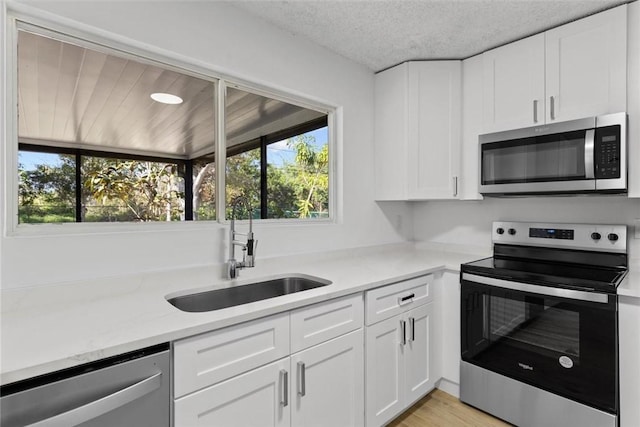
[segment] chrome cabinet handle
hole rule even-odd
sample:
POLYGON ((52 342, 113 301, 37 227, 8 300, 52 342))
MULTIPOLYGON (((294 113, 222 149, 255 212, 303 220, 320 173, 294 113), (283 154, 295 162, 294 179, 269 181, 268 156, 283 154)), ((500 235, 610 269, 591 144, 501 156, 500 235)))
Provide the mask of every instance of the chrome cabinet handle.
POLYGON ((555 103, 554 96, 550 96, 550 118, 553 120, 555 120, 555 103))
POLYGON ((415 340, 415 318, 411 317, 410 316, 409 321, 411 328, 411 341, 414 342, 415 340))
POLYGON ((406 345, 407 341, 406 334, 406 321, 402 320, 401 321, 401 329, 402 341, 402 345, 406 345))
POLYGON ((161 381, 162 373, 158 372, 152 376, 102 398, 54 416, 29 425, 26 427, 53 427, 74 426, 96 418, 104 414, 140 398, 145 395, 150 393, 161 387, 161 381))
POLYGON ((297 367, 298 365, 298 394, 302 397, 306 395, 306 370, 305 363, 301 362, 298 362, 297 367))
POLYGON ((458 178, 459 177, 455 176, 453 178, 453 197, 457 197, 458 193, 458 178))
POLYGON ((415 297, 415 293, 411 293, 411 294, 401 297, 399 297, 398 301, 398 305, 401 305, 399 306, 413 302, 413 298, 415 297))
POLYGON ((538 100, 533 100, 533 121, 534 123, 538 123, 538 100))
POLYGON ((286 370, 282 369, 280 372, 280 379, 282 386, 281 390, 280 403, 284 407, 288 406, 288 399, 289 401, 288 394, 289 394, 288 387, 288 373, 286 370))

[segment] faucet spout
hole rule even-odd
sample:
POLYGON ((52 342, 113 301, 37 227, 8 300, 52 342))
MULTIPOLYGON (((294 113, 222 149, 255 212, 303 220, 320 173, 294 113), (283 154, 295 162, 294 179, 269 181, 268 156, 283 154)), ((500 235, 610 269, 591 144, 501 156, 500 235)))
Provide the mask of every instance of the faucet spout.
POLYGON ((228 278, 232 279, 237 277, 240 269, 254 267, 255 263, 255 253, 257 242, 254 238, 252 227, 252 219, 253 209, 247 198, 243 197, 237 197, 232 203, 232 212, 230 220, 229 247, 229 258, 227 263, 227 267, 228 278), (244 205, 249 214, 249 231, 245 234, 235 232, 235 225, 236 209, 240 204, 244 205), (239 263, 235 258, 235 246, 241 247, 243 254, 243 259, 239 263), (236 236, 246 236, 246 242, 239 241, 236 236))

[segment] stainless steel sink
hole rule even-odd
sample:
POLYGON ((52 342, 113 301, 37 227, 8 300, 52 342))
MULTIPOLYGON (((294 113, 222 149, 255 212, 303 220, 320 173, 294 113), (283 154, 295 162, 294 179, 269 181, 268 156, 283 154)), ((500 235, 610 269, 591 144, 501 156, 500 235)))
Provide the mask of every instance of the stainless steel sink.
POLYGON ((216 310, 299 292, 329 285, 331 282, 323 279, 300 276, 287 276, 226 288, 200 292, 167 298, 167 301, 180 310, 188 312, 203 312, 216 310))

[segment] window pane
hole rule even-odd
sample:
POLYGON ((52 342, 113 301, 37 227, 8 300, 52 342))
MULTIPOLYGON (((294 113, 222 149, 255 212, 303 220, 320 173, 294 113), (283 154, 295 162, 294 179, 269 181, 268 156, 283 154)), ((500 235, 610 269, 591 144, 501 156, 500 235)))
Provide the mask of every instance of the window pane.
POLYGON ((83 183, 82 194, 82 219, 87 222, 154 221, 175 221, 184 219, 184 185, 183 172, 177 164, 145 161, 96 157, 83 157, 81 174, 83 183))
POLYGON ((215 182, 215 163, 212 159, 211 161, 194 161, 193 168, 193 220, 216 220, 216 215, 215 194, 216 189, 215 182))
POLYGON ((19 151, 19 223, 45 223, 72 222, 76 221, 75 206, 75 156, 71 155, 26 151, 19 151))
POLYGON ((329 199, 328 190, 329 177, 328 170, 328 127, 322 128, 267 145, 268 218, 328 218, 329 199))
MULTIPOLYGON (((260 218, 260 147, 252 150, 244 152, 228 157, 226 163, 226 217, 231 219, 232 209, 232 204, 235 199, 241 196, 245 197, 249 202, 253 210, 253 218, 260 218)), ((236 212, 235 219, 248 219, 249 217, 246 207, 239 206, 236 212)))
MULTIPOLYGON (((184 174, 193 160, 193 175, 187 182, 194 182, 206 163, 202 159, 211 159, 215 154, 216 119, 215 114, 216 80, 200 78, 164 65, 86 42, 65 37, 65 41, 20 29, 18 33, 17 71, 18 91, 18 148, 47 152, 80 153, 85 159, 82 165, 82 178, 80 220, 85 221, 171 221, 191 218, 210 219, 215 217, 215 187, 208 167, 204 176, 209 182, 198 188, 199 194, 192 194, 192 188, 186 189, 187 196, 199 205, 200 212, 191 212, 191 200, 185 205, 184 174), (150 95, 159 93, 181 97, 181 103, 167 104, 150 95), (153 161, 128 160, 133 158, 153 161)), ((32 203, 42 203, 43 195, 31 200, 26 196, 20 199, 33 205, 24 205, 22 222, 56 222, 77 220, 75 212, 56 217, 38 212, 32 203)), ((75 194, 69 203, 75 208, 75 194)), ((53 189, 46 195, 51 200, 53 189)))
MULTIPOLYGON (((254 209, 254 218, 321 218, 329 216, 329 180, 328 119, 327 114, 235 88, 227 88, 226 100, 225 125, 227 146, 226 191, 226 201, 229 206, 232 200, 241 195, 249 199, 254 209)), ((225 214, 230 217, 230 207, 225 214)))

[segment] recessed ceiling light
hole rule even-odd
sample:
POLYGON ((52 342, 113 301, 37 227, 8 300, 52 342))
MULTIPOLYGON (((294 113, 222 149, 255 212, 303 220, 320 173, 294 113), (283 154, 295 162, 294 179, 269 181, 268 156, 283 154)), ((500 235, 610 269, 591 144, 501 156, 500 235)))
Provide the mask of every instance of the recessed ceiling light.
POLYGON ((166 93, 154 93, 149 96, 154 100, 154 101, 166 104, 181 104, 183 101, 183 99, 175 95, 170 94, 166 93))

